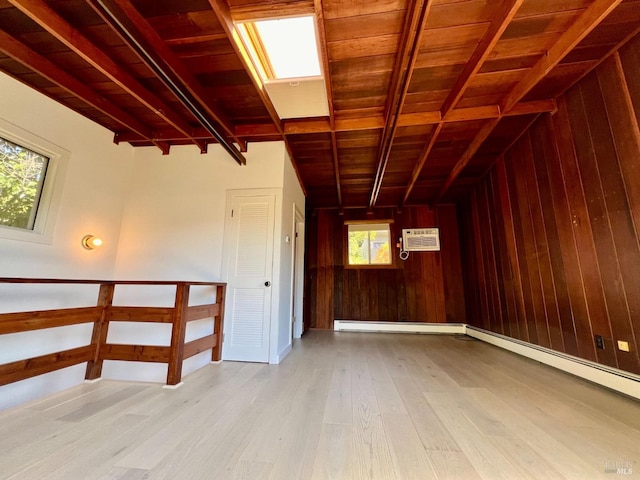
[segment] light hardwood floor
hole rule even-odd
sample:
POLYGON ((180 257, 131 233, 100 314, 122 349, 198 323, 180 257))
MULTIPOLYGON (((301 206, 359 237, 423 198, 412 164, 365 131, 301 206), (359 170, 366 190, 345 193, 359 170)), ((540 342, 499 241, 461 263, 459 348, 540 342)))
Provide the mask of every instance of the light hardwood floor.
POLYGON ((155 385, 105 381, 81 386, 24 407, 0 413, 0 479, 129 479, 492 479, 593 479, 640 478, 640 403, 536 363, 466 337, 389 334, 341 333, 310 331, 280 366, 229 362, 209 366, 186 377, 184 387, 170 391, 155 385), (604 472, 619 467, 631 474, 604 472))

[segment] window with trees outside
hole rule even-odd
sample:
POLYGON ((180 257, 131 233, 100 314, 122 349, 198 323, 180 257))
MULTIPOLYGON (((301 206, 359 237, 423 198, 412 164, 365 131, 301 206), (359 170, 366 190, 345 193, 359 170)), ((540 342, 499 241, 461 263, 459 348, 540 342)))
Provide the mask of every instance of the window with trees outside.
POLYGON ((363 223, 361 224, 349 224, 347 233, 348 239, 348 265, 362 266, 373 265, 392 265, 391 248, 390 242, 391 236, 389 223, 363 223))
POLYGON ((39 153, 0 137, 0 225, 18 229, 33 230, 36 222, 36 217, 42 194, 49 158, 39 153))

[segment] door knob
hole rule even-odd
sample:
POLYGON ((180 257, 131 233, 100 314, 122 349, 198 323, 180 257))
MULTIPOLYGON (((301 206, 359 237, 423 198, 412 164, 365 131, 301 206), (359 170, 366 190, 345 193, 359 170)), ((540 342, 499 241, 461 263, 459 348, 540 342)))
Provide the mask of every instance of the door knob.
POLYGON ((267 281, 263 284, 267 287, 271 286, 271 282, 269 281, 267 281))

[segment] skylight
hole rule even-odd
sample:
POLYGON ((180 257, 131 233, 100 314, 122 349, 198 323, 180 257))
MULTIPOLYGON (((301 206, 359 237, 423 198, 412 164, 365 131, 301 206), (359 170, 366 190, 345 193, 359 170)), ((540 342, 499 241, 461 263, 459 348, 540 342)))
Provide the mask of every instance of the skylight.
POLYGON ((274 80, 313 77, 321 75, 315 31, 314 16, 306 16, 281 19, 257 21, 249 23, 240 24, 239 28, 245 43, 255 62, 260 70, 264 80, 274 80))

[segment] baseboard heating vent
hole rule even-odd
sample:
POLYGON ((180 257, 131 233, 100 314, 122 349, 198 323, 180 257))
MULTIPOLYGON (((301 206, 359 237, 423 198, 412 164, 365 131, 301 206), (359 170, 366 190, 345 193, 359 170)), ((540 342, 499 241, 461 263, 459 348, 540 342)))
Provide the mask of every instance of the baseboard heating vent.
POLYGON ((640 400, 640 375, 638 375, 594 362, 516 339, 475 327, 466 325, 466 334, 474 338, 558 369, 634 398, 640 400))
POLYGON ((362 321, 334 320, 334 331, 382 332, 387 333, 418 333, 441 334, 465 334, 465 324, 457 323, 433 323, 411 322, 394 322, 372 321, 362 321))

